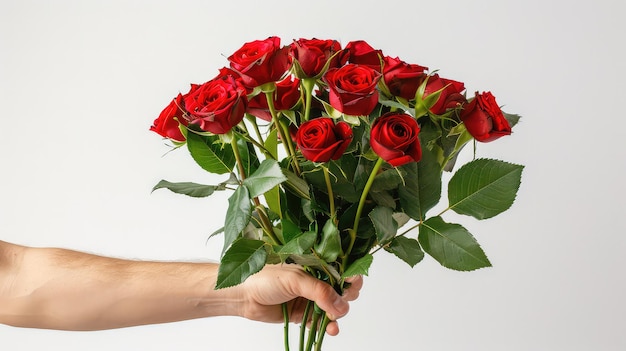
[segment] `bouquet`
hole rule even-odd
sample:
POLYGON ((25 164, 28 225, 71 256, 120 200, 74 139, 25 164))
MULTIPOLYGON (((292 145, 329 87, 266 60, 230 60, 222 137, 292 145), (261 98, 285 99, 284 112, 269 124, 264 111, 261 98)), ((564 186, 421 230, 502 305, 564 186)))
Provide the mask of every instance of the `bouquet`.
MULTIPOLYGON (((220 69, 215 77, 202 84, 192 84, 188 92, 178 94, 160 114, 150 129, 169 140, 174 148, 186 147, 194 161, 207 172, 223 176, 223 181, 212 185, 161 180, 153 189, 166 188, 176 193, 204 198, 218 191, 230 191, 225 224, 211 235, 223 234, 224 242, 216 289, 237 285, 269 264, 298 264, 311 275, 329 284, 340 294, 346 287, 346 278, 356 275, 366 275, 376 252, 389 252, 413 267, 428 255, 450 270, 469 271, 490 266, 490 261, 471 233, 462 225, 444 221, 444 215, 450 211, 480 220, 490 218, 510 208, 519 188, 523 166, 494 159, 475 158, 478 143, 491 142, 508 135, 520 116, 503 112, 490 92, 466 94, 464 83, 440 76, 438 72, 385 54, 362 40, 352 41, 343 46, 336 40, 300 39, 283 46, 278 36, 246 43, 227 58, 229 65, 220 69), (468 144, 474 148, 474 159, 459 167, 454 167, 459 154, 468 144), (430 212, 440 201, 445 190, 448 206, 434 214, 430 212), (442 186, 445 172, 451 172, 446 188, 442 186)), ((328 319, 323 311, 310 303, 300 328, 300 350, 321 350, 328 319)), ((290 348, 285 321, 285 350, 290 348)))

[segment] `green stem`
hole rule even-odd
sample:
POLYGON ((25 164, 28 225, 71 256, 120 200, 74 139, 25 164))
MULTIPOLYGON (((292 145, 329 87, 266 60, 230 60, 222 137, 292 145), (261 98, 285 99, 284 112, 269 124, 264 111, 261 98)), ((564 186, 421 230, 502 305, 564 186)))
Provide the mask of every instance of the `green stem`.
POLYGON ((306 327, 309 316, 314 302, 309 300, 306 305, 305 308, 303 315, 302 322, 300 328, 299 350, 300 351, 304 351, 305 341, 306 327))
POLYGON ((319 319, 322 313, 315 305, 311 325, 309 332, 307 344, 306 351, 312 351, 312 349, 314 342, 316 338, 316 334, 319 326, 319 319))
POLYGON ((288 129, 281 123, 278 117, 278 114, 275 108, 273 100, 273 92, 266 92, 265 94, 268 107, 274 123, 284 147, 287 154, 292 161, 292 163, 294 166, 294 170, 297 175, 300 175, 300 171, 299 166, 295 158, 295 149, 291 140, 288 129))
POLYGON ((437 216, 441 216, 442 215, 446 212, 452 208, 450 207, 448 207, 446 208, 440 212, 437 216))
POLYGON ((252 143, 255 146, 267 157, 276 160, 276 157, 261 143, 253 138, 248 134, 242 134, 238 133, 238 135, 239 135, 247 141, 252 143))
POLYGON ((284 321, 284 343, 285 351, 289 351, 290 350, 289 343, 289 317, 288 312, 287 303, 282 303, 282 309, 284 321))
POLYGON ((326 332, 325 332, 327 327, 330 322, 330 320, 327 314, 325 313, 324 313, 322 322, 319 331, 316 343, 315 351, 321 351, 322 349, 322 345, 326 332))
POLYGON ((304 117, 304 121, 308 121, 310 118, 310 113, 313 94, 313 89, 315 85, 316 81, 316 79, 312 78, 306 78, 301 80, 301 83, 304 89, 305 95, 305 104, 304 117))
POLYGON ((328 195, 329 199, 329 206, 331 218, 336 218, 334 195, 328 169, 324 166, 322 166, 322 168, 327 188, 328 195))
POLYGON ((255 132, 260 144, 264 144, 264 141, 261 133, 257 122, 256 121, 256 117, 254 117, 249 119, 254 128, 255 132))
POLYGON ((285 130, 283 130, 283 134, 287 136, 286 143, 289 150, 291 156, 291 160, 294 167, 294 171, 296 175, 300 176, 301 172, 299 165, 295 156, 296 154, 296 149, 294 145, 289 132, 288 127, 281 123, 281 127, 285 130))
POLYGON ((242 180, 246 179, 247 177, 245 173, 245 169, 243 168, 243 164, 237 143, 237 139, 235 134, 231 134, 231 145, 236 161, 236 162, 240 176, 242 180))
MULTIPOLYGON (((273 227, 269 219, 266 214, 264 210, 260 210, 256 212, 258 212, 262 227, 263 227, 264 231, 276 245, 280 245, 281 241, 277 237, 273 230, 273 227)), ((240 176, 243 182, 247 178, 237 143, 237 139, 235 134, 233 134, 231 140, 231 144, 240 176)), ((257 209, 258 208, 261 209, 262 205, 259 200, 257 196, 252 199, 257 209)))
POLYGON ((347 263, 347 259, 352 249, 355 242, 358 229, 359 222, 366 200, 367 196, 375 178, 380 168, 385 161, 379 157, 372 170, 366 183, 361 196, 357 209, 352 229, 349 230, 350 238, 350 242, 348 248, 345 253, 342 262, 343 268, 345 271, 347 263))

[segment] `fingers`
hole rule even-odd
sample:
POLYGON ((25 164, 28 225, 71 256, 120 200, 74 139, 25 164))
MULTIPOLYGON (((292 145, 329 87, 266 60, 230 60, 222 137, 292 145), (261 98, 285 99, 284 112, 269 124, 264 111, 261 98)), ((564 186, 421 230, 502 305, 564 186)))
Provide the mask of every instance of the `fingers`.
POLYGON ((363 277, 361 276, 355 276, 347 279, 346 278, 346 282, 350 283, 350 287, 344 291, 343 298, 348 301, 353 301, 357 299, 359 295, 361 289, 363 285, 363 277))
POLYGON ((336 321, 332 321, 327 325, 326 329, 326 333, 329 335, 334 336, 338 335, 339 331, 338 323, 336 321))
POLYGON ((363 278, 360 276, 351 277, 347 281, 352 285, 345 291, 343 296, 339 295, 335 291, 330 285, 304 273, 303 274, 304 277, 300 284, 295 284, 292 288, 295 294, 316 302, 317 305, 326 312, 331 320, 335 320, 347 314, 349 310, 349 301, 353 301, 358 298, 360 290, 363 285, 363 278))
POLYGON ((294 292, 297 296, 301 296, 316 303, 319 307, 327 313, 330 318, 334 320, 343 316, 348 312, 349 308, 348 301, 334 291, 332 287, 326 283, 304 273, 302 273, 300 281, 294 281, 292 288, 294 292))

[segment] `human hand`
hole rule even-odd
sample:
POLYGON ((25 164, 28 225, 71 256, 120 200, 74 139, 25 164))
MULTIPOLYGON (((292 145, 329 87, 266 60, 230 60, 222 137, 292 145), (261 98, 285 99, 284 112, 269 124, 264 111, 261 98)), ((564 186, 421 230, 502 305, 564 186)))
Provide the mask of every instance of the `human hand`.
POLYGON ((330 285, 311 276, 303 271, 302 267, 290 264, 268 265, 258 273, 249 277, 242 285, 235 287, 242 295, 244 301, 238 314, 252 320, 277 323, 283 321, 283 316, 281 304, 287 302, 290 322, 301 322, 307 300, 315 301, 319 307, 325 311, 331 320, 325 331, 330 335, 338 335, 339 329, 336 320, 349 312, 349 302, 356 299, 363 284, 362 276, 352 277, 347 280, 351 285, 341 297, 330 285))

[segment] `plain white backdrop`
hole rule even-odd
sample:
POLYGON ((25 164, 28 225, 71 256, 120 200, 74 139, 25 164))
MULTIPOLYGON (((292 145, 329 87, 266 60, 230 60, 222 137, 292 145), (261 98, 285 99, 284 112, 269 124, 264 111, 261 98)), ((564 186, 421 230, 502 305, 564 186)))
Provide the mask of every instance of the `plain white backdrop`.
MULTIPOLYGON (((147 128, 175 94, 213 77, 242 43, 278 34, 285 43, 298 38, 363 39, 386 54, 440 70, 440 75, 465 82, 468 91, 491 90, 507 111, 524 116, 513 135, 479 147, 478 154, 526 165, 519 197, 511 210, 489 221, 459 219, 475 235, 495 267, 468 273, 447 270, 428 257, 413 269, 385 253, 377 255, 360 297, 340 324, 341 335, 326 340, 326 350, 625 350, 626 321, 626 227, 623 215, 625 163, 623 135, 626 125, 623 83, 626 79, 624 41, 626 8, 622 1, 487 1, 287 1, 84 1, 0 1, 0 239, 27 245, 63 247, 126 258, 169 260, 218 260, 222 239, 207 240, 208 235, 222 224, 227 194, 207 199, 194 199, 151 189, 160 179, 212 183, 217 179, 196 167, 184 149, 169 154, 163 141, 147 128)), ((237 318, 217 318, 99 332, 66 332, 0 327, 1 350, 281 350, 282 326, 256 323, 237 318)))

